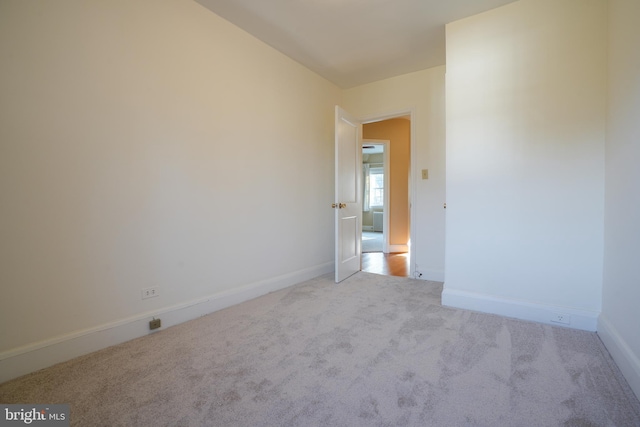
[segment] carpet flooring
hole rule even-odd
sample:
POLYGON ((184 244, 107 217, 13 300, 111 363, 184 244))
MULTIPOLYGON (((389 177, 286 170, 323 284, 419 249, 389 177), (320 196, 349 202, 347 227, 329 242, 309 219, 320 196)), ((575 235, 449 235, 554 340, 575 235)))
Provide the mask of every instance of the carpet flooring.
POLYGON ((362 231, 362 253, 377 252, 383 252, 383 238, 382 232, 362 231))
POLYGON ((444 307, 440 303, 442 284, 360 272, 337 286, 328 275, 217 312, 117 346, 111 347, 28 375, 0 385, 1 403, 70 403, 72 426, 500 426, 640 426, 640 404, 596 334, 444 307))

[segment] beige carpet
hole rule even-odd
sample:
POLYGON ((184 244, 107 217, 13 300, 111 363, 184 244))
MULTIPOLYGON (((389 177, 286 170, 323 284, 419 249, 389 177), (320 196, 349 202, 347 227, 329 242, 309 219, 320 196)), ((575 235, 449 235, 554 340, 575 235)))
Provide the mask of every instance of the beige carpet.
POLYGON ((361 273, 336 286, 328 275, 127 343, 100 351, 0 385, 1 403, 70 403, 72 425, 83 426, 564 426, 640 426, 640 405, 596 334, 441 307, 441 283, 361 273))

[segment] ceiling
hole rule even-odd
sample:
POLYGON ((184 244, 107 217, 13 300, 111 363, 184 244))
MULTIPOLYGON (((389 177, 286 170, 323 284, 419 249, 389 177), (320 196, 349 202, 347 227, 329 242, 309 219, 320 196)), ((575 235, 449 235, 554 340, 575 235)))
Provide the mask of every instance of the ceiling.
POLYGON ((510 3, 516 0, 195 0, 200 4, 344 89, 383 79, 445 64, 445 24, 510 3))

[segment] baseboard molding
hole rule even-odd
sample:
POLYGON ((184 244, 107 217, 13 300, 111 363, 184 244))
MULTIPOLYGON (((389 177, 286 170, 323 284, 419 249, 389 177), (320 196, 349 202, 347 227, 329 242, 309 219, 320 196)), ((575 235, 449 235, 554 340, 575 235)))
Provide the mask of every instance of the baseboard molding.
POLYGON ((410 251, 408 245, 391 245, 390 243, 389 248, 389 252, 392 253, 402 253, 410 251))
POLYGON ((506 298, 446 288, 446 283, 442 295, 442 304, 446 306, 500 315, 508 317, 531 321, 558 326, 595 332, 597 327, 599 313, 590 311, 532 303, 526 301, 506 298), (559 314, 570 317, 568 324, 554 322, 550 319, 559 314))
POLYGON ((55 337, 0 353, 0 383, 80 356, 156 332, 149 332, 148 323, 153 317, 160 317, 163 325, 161 330, 205 315, 311 279, 334 271, 333 262, 323 264, 253 283, 237 288, 161 309, 147 312, 99 326, 55 337))
POLYGON ((600 315, 598 323, 598 335, 609 352, 638 399, 640 399, 640 358, 631 349, 620 335, 617 330, 604 315, 600 315))
POLYGON ((364 226, 363 224, 362 229, 364 231, 373 231, 373 226, 364 226))
POLYGON ((438 270, 423 270, 421 269, 416 271, 414 275, 415 278, 421 280, 435 281, 440 282, 444 282, 444 271, 438 270))

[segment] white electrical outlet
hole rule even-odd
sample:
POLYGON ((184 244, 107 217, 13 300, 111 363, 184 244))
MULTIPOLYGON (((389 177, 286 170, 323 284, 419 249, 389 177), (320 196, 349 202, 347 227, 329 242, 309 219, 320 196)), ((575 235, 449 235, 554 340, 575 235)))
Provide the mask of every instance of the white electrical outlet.
POLYGON ((551 322, 563 324, 570 325, 571 321, 571 316, 567 314, 557 313, 553 313, 551 317, 551 322))
POLYGON ((155 297, 159 296, 159 291, 157 287, 148 287, 150 288, 145 288, 141 290, 141 295, 142 299, 146 299, 155 297))

